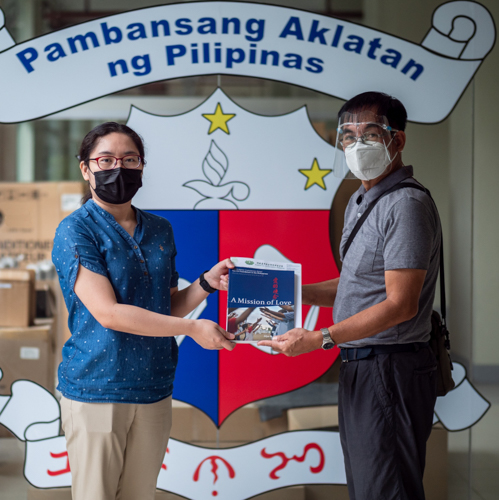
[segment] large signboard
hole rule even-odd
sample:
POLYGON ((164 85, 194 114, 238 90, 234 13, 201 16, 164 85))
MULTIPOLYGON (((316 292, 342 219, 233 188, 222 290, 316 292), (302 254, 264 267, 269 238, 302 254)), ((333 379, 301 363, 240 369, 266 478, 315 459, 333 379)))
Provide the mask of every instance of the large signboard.
POLYGON ((344 99, 366 90, 380 90, 395 96, 405 103, 411 122, 436 123, 447 117, 496 41, 494 21, 486 8, 476 2, 462 1, 449 2, 437 8, 427 34, 420 45, 367 27, 314 13, 270 5, 221 1, 182 3, 141 9, 95 20, 54 32, 17 45, 4 27, 0 32, 0 122, 11 123, 36 119, 118 91, 156 81, 199 75, 222 74, 249 76, 291 83, 344 99))

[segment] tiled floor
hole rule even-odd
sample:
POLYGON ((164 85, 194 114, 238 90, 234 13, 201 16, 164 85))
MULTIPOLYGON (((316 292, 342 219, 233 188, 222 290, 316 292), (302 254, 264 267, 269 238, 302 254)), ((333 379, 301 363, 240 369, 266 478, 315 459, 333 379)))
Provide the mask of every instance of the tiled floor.
MULTIPOLYGON (((448 499, 441 500, 499 500, 499 385, 483 385, 478 387, 479 391, 493 404, 487 414, 470 430, 449 434, 449 450, 448 499), (468 452, 470 444, 473 451, 470 458, 468 452)), ((16 439, 2 438, 0 442, 0 500, 27 500, 28 485, 23 476, 24 444, 16 439)))

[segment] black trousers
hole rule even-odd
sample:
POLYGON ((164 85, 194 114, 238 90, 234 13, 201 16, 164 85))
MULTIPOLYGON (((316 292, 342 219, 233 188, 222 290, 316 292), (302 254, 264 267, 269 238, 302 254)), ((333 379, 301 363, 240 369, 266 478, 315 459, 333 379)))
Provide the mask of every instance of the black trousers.
POLYGON ((426 443, 431 432, 436 394, 436 360, 430 348, 426 347, 416 352, 408 352, 374 355, 361 360, 341 363, 339 393, 339 424, 350 500, 425 500, 422 481, 425 464, 426 443))

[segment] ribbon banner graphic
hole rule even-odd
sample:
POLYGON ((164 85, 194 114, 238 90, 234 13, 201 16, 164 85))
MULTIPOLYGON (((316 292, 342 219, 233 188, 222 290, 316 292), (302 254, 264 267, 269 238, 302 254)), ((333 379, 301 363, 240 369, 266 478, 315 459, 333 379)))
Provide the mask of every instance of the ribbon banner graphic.
POLYGON ((367 90, 379 90, 395 96, 405 103, 410 121, 435 124, 447 117, 495 43, 495 25, 486 7, 471 1, 456 1, 441 5, 435 11, 430 29, 420 45, 367 27, 301 10, 246 2, 194 2, 146 8, 102 18, 60 30, 16 45, 5 26, 0 31, 0 123, 12 123, 36 119, 118 91, 152 82, 199 75, 222 74, 247 76, 291 83, 344 99, 367 90), (93 78, 81 78, 85 73, 93 78))
MULTIPOLYGON (((217 449, 198 447, 171 438, 156 485, 158 489, 172 492, 192 500, 201 500, 215 496, 220 499, 243 500, 273 489, 302 484, 346 484, 343 457, 338 433, 327 431, 294 431, 280 434, 258 441, 232 448, 217 449)), ((25 442, 25 454, 24 475, 30 484, 41 489, 67 487, 71 485, 71 475, 64 436, 59 436, 60 416, 60 407, 54 396, 33 381, 18 380, 12 384, 11 395, 0 395, 0 424, 8 428, 21 441, 25 442)), ((490 405, 468 381, 464 367, 456 362, 454 373, 456 388, 444 397, 438 399, 437 408, 440 414, 434 419, 456 431, 475 424, 487 411, 490 405)))

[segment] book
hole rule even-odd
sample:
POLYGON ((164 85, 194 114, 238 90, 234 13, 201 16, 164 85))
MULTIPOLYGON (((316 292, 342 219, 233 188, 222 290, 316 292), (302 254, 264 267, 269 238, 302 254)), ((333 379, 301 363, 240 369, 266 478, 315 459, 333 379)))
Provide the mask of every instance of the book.
POLYGON ((261 340, 270 340, 296 327, 301 327, 301 264, 272 262, 254 260, 249 258, 231 257, 232 261, 236 264, 236 268, 229 271, 229 281, 227 315, 227 331, 236 335, 235 342, 246 343, 256 343, 261 340))

